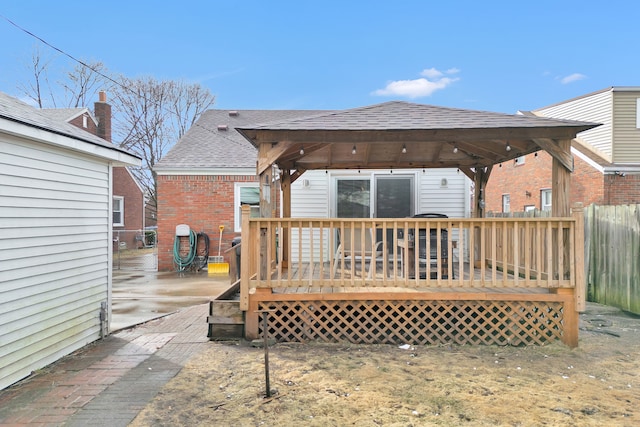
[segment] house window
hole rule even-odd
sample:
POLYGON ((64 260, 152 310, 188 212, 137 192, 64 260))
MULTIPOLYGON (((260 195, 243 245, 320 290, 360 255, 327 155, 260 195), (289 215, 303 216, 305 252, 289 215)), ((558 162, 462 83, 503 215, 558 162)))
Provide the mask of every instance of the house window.
POLYGON ((370 196, 371 184, 370 178, 363 179, 341 178, 337 180, 337 193, 336 208, 337 216, 341 218, 369 218, 371 210, 371 200, 370 196))
POLYGON ((234 203, 236 215, 235 214, 234 222, 235 232, 241 232, 242 205, 249 205, 251 209, 250 213, 250 217, 254 218, 260 216, 260 191, 258 183, 236 183, 234 191, 234 203))
POLYGON ((507 213, 510 212, 510 195, 508 194, 506 194, 502 196, 502 211, 503 213, 507 213))
POLYGON ((534 205, 525 205, 524 208, 524 212, 528 212, 535 211, 535 209, 536 209, 534 205))
POLYGON ((82 118, 83 124, 83 128, 87 128, 88 124, 88 117, 85 115, 83 115, 82 118))
POLYGON ((545 190, 541 190, 541 210, 544 211, 550 211, 552 206, 552 190, 550 189, 543 189, 545 190))
POLYGON ((113 226, 124 226, 124 197, 118 196, 114 196, 113 199, 112 216, 112 220, 113 226))

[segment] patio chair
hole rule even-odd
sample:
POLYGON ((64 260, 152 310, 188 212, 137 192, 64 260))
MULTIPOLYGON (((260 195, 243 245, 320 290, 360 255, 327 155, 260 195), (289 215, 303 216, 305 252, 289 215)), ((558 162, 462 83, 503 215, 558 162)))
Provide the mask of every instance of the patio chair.
POLYGON ((383 259, 383 241, 374 242, 374 230, 370 228, 364 230, 364 246, 362 246, 362 236, 363 230, 360 228, 344 228, 344 235, 341 234, 338 228, 338 239, 339 243, 334 257, 333 270, 334 274, 337 273, 337 267, 342 265, 342 259, 345 259, 345 264, 355 262, 368 263, 367 273, 367 277, 371 279, 371 263, 383 259))

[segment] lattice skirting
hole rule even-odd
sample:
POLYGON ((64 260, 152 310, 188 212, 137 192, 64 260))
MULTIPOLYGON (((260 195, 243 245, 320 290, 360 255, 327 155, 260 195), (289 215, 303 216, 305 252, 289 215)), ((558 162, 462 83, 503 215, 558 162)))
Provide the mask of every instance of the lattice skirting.
MULTIPOLYGON (((259 302, 259 310, 273 310, 268 315, 268 336, 280 342, 303 342, 311 340, 333 342, 408 344, 440 344, 444 343, 514 345, 541 345, 560 338, 563 333, 563 302, 497 301, 370 301, 279 301, 259 302)), ((263 336, 262 321, 259 321, 259 335, 263 336)))

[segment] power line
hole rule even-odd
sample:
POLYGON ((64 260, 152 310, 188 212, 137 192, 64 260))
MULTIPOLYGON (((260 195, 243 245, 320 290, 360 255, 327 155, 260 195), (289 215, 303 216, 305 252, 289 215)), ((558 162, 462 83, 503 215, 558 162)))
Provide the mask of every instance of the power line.
MULTIPOLYGON (((88 64, 63 50, 53 45, 34 33, 24 28, 5 16, 0 14, 0 17, 21 31, 40 41, 42 43, 90 70, 126 91, 127 91, 136 96, 141 96, 145 102, 150 102, 148 98, 143 94, 140 94, 127 87, 106 74, 101 73, 101 72, 88 64)), ((220 133, 194 122, 193 125, 201 128, 207 131, 231 142, 239 146, 239 142, 220 134, 220 133)), ((153 102, 160 108, 174 116, 174 112, 163 108, 160 104, 153 102)))
POLYGON ((89 69, 104 78, 121 87, 126 90, 130 90, 112 78, 104 74, 87 64, 83 61, 74 57, 70 54, 55 46, 28 30, 22 27, 10 19, 4 16, 5 15, 0 15, 1 17, 15 27, 38 40, 56 51, 64 55, 83 66, 89 69))

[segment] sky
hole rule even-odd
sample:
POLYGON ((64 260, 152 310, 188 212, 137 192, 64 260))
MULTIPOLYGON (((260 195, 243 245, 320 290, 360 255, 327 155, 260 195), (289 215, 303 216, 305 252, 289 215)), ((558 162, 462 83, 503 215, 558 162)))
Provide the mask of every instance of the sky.
POLYGON ((346 109, 398 100, 449 107, 508 113, 536 109, 612 86, 640 86, 640 1, 548 0, 527 1, 479 0, 364 1, 192 0, 173 1, 111 0, 96 1, 0 0, 0 91, 19 98, 25 97, 18 87, 30 81, 29 66, 35 49, 49 62, 49 80, 56 81, 76 66, 74 59, 103 62, 110 71, 132 77, 152 76, 160 80, 182 80, 207 87, 216 97, 214 109, 346 109), (60 53, 13 25, 9 20, 65 53, 60 53))

